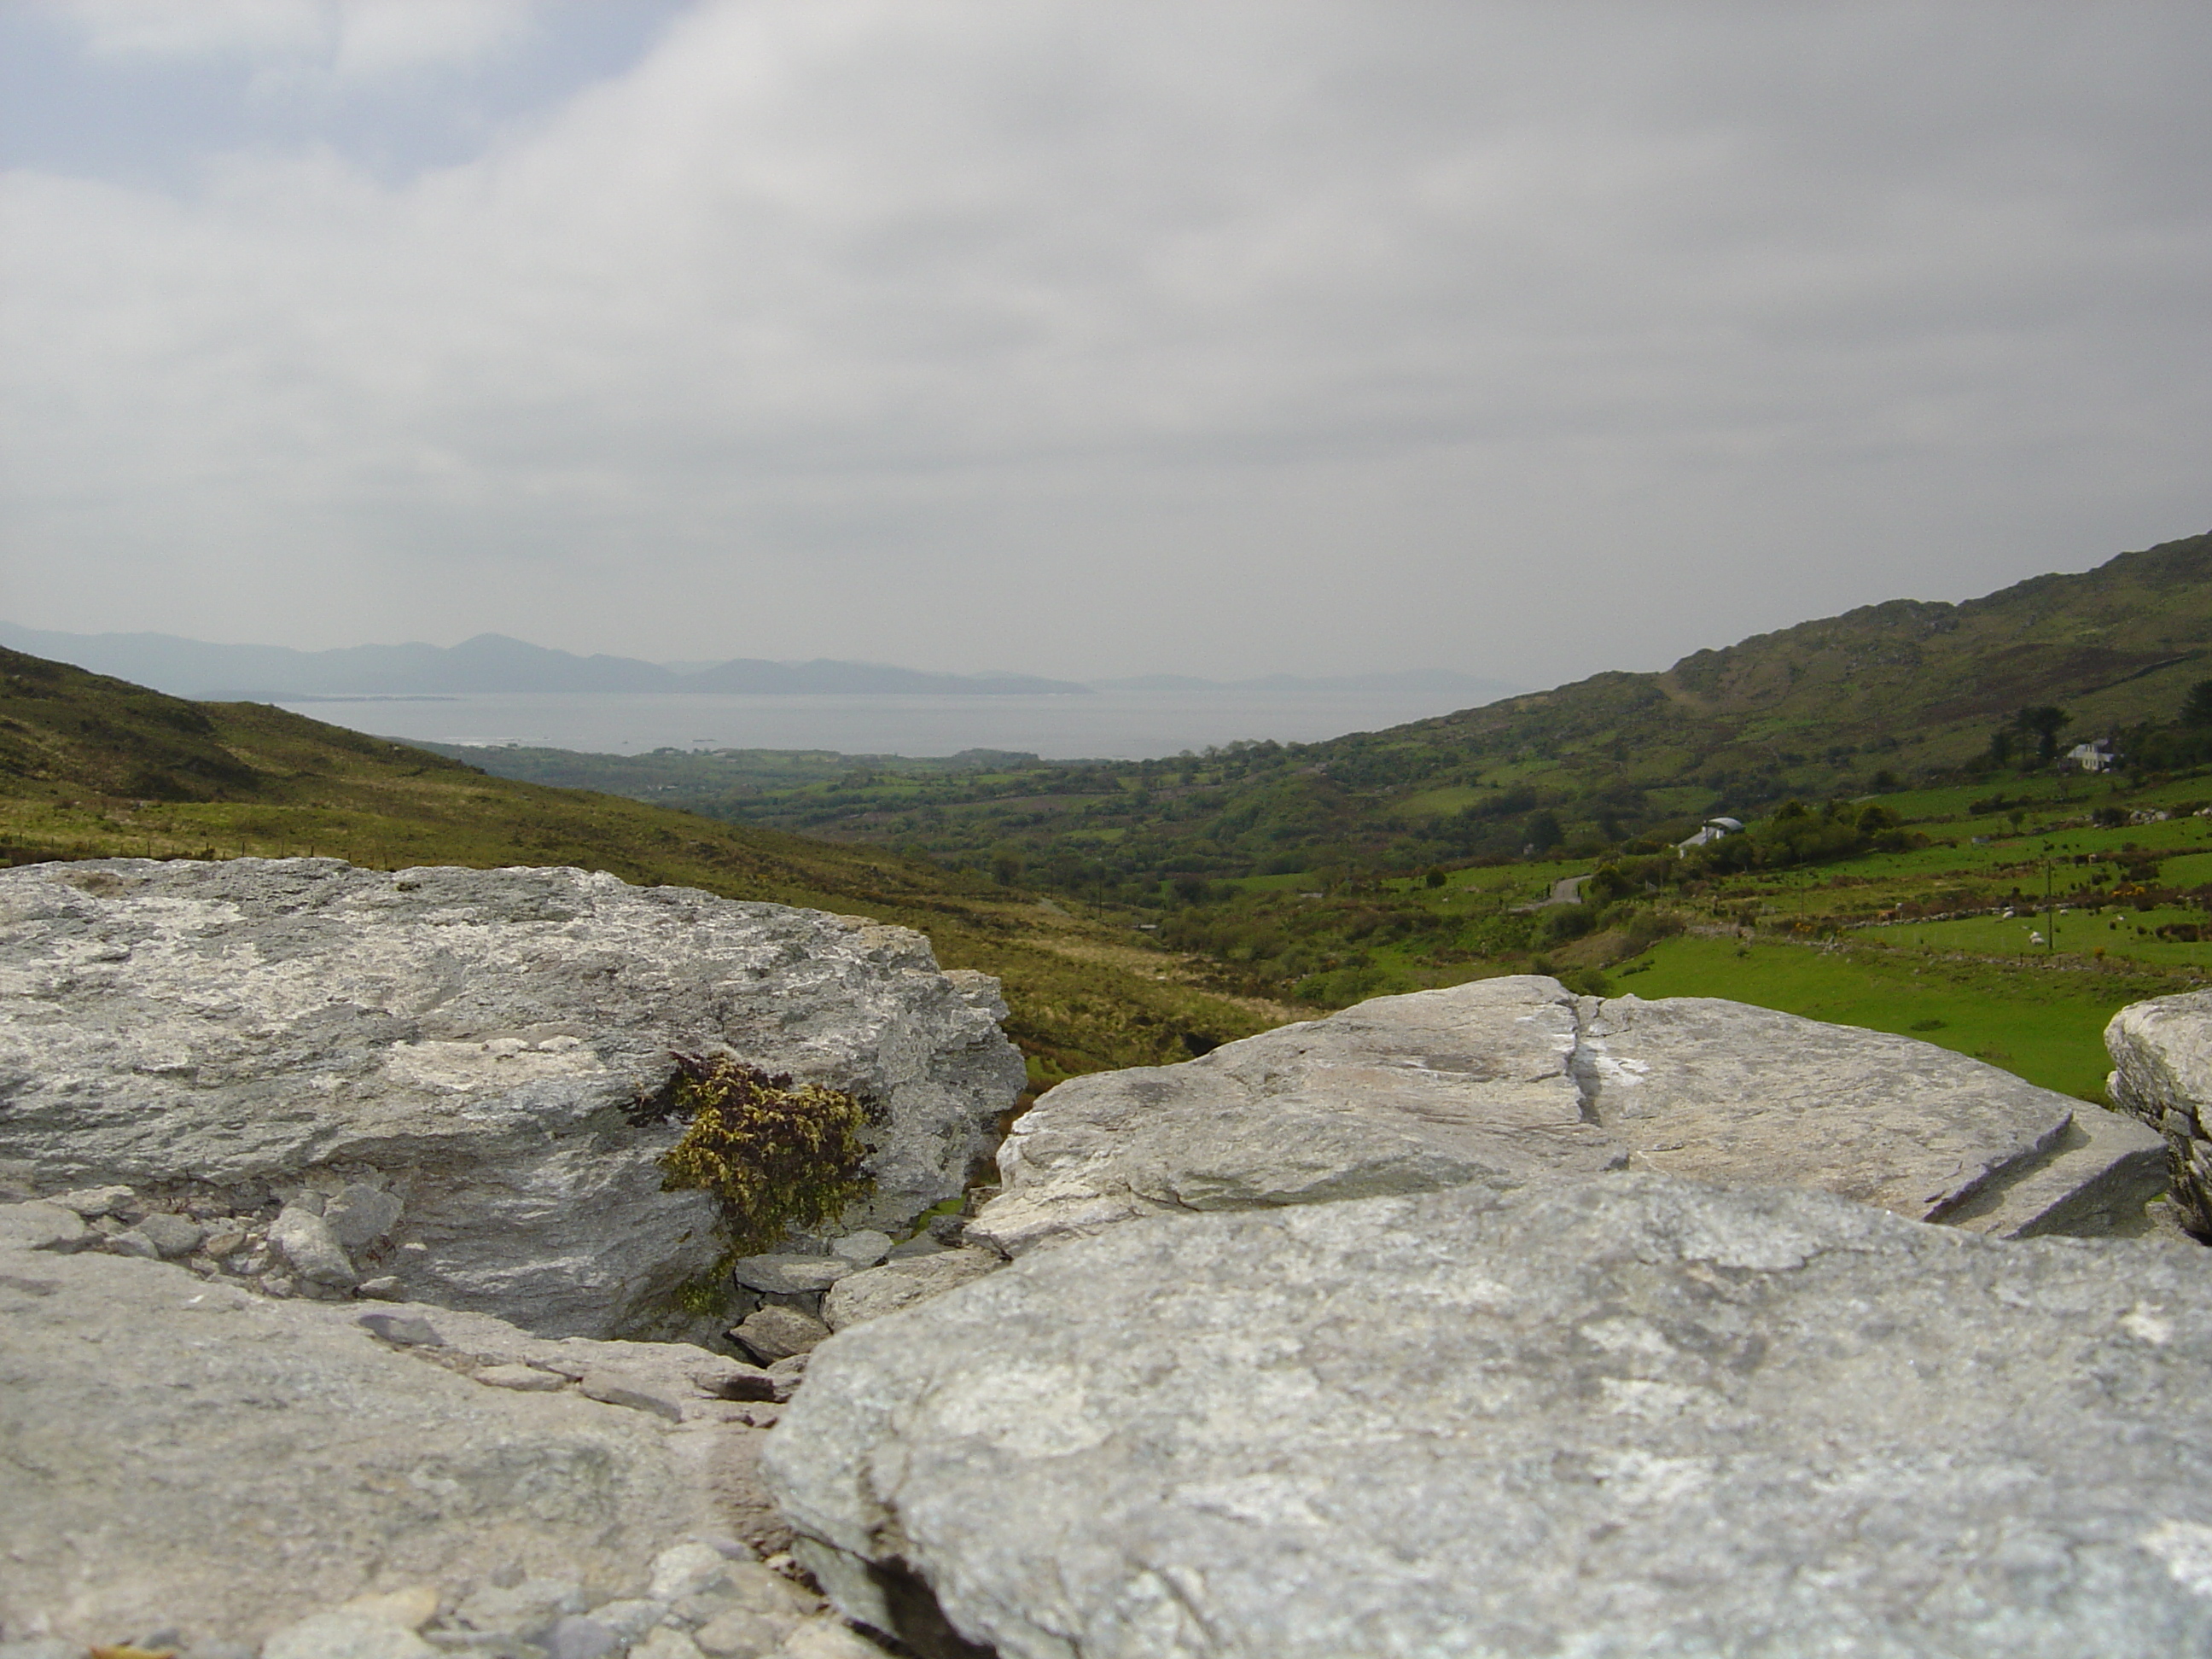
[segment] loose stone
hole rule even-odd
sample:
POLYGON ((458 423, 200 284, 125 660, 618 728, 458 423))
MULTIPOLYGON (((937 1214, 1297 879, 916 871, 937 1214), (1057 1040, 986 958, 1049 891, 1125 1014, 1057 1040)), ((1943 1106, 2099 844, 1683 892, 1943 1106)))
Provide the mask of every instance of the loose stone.
POLYGON ((795 1310, 770 1304, 755 1311, 728 1334, 732 1340, 748 1352, 764 1365, 807 1352, 830 1334, 829 1326, 795 1310))
POLYGON ((336 1288, 350 1289, 358 1283, 359 1275, 325 1218, 297 1206, 287 1206, 270 1229, 270 1241, 305 1280, 336 1288))
POLYGON ((732 1279, 741 1287, 767 1293, 790 1295, 814 1293, 826 1290, 838 1279, 866 1265, 841 1255, 771 1255, 740 1259, 732 1267, 732 1279))
POLYGON ((617 1374, 596 1371, 588 1373, 580 1381, 579 1389, 586 1397, 605 1403, 651 1413, 678 1424, 684 1419, 681 1405, 617 1374))
POLYGON ((406 1627, 386 1620, 352 1613, 335 1613, 315 1615, 288 1626, 269 1638, 262 1649, 262 1659, 434 1659, 438 1650, 406 1627))
POLYGON ((562 1377, 526 1364, 506 1364, 485 1367, 471 1373, 475 1381, 484 1385, 524 1392, 558 1392, 567 1385, 562 1377))
POLYGON ((204 1226, 186 1217, 163 1212, 155 1212, 145 1216, 137 1223, 136 1231, 152 1242, 161 1259, 173 1259, 188 1255, 198 1246, 207 1232, 204 1226))

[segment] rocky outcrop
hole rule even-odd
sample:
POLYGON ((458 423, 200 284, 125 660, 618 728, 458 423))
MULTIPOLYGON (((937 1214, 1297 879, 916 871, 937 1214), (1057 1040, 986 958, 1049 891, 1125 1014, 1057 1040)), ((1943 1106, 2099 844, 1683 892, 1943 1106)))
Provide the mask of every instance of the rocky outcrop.
POLYGON ((672 1051, 729 1050, 746 1063, 850 1091, 866 1104, 872 1195, 845 1217, 848 1227, 898 1226, 959 1190, 1022 1084, 1022 1060, 994 1023, 1004 1009, 986 977, 940 973, 920 934, 871 922, 559 869, 362 871, 327 859, 210 863, 112 860, 0 871, 0 1181, 33 1196, 125 1187, 124 1209, 173 1217, 148 1245, 168 1255, 182 1225, 252 1238, 210 1261, 307 1296, 370 1292, 483 1310, 544 1333, 608 1335, 650 1326, 677 1287, 710 1268, 721 1251, 714 1202, 701 1192, 664 1192, 661 1159, 683 1127, 636 1109, 672 1075, 672 1051))
POLYGON ((2184 1225, 2201 1237, 2212 1239, 2212 994, 2200 991, 2155 999, 2123 1008, 2108 1024, 2105 1040, 2115 1066, 2107 1090, 2115 1103, 2140 1118, 2159 1134, 2166 1152, 2173 1199, 2184 1225))
POLYGON ((1019 1121, 1000 1154, 1004 1191, 983 1207, 968 1233, 1011 1255, 1150 1214, 1264 1207, 1471 1186, 1502 1190, 1625 1170, 1661 1171, 1721 1182, 1812 1187, 1916 1218, 1944 1219, 2001 1235, 2141 1231, 2143 1206, 2163 1185, 2155 1143, 2136 1125, 1966 1058, 1911 1040, 1707 999, 1577 999, 1553 980, 1522 975, 1374 1000, 1322 1020, 1267 1032, 1182 1065, 1079 1077, 1057 1086, 1019 1121))
POLYGON ((1662 1176, 1623 1175, 1498 1195, 1479 1183, 1424 1195, 1139 1221, 1030 1255, 965 1289, 843 1332, 819 1348, 763 1465, 821 1580, 847 1611, 927 1654, 994 1652, 1004 1659, 1136 1659, 1164 1654, 1339 1659, 1348 1654, 1804 1656, 2181 1654, 2212 1644, 2212 1283, 2195 1248, 2162 1241, 1997 1240, 1905 1220, 1819 1192, 1728 1190, 1662 1176))
POLYGON ((87 1248, 100 1237, 73 1210, 35 1202, 0 1208, 0 1653, 42 1638, 52 1659, 82 1659, 91 1643, 224 1659, 322 1659, 373 1655, 412 1659, 439 1651, 684 1659, 873 1653, 769 1565, 788 1536, 753 1476, 759 1444, 778 1410, 744 1365, 684 1345, 540 1339, 484 1315, 416 1304, 375 1308, 258 1297, 173 1266, 87 1248))

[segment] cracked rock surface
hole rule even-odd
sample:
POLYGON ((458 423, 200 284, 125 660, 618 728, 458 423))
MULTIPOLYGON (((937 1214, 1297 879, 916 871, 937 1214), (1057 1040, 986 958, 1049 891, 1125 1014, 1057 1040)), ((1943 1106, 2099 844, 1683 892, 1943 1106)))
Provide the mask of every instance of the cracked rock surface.
POLYGON ((128 1187, 147 1211, 284 1216, 245 1252, 222 1258, 289 1294, 365 1293, 478 1309, 549 1334, 606 1335, 635 1331, 720 1255, 714 1203, 701 1192, 663 1192, 660 1162, 682 1126, 636 1120, 633 1102, 669 1079, 671 1050, 729 1049, 745 1062, 854 1092, 870 1105, 872 1196, 844 1218, 848 1227, 899 1225, 959 1190, 1024 1081, 1021 1058, 995 1024, 1004 1008, 985 975, 942 973, 920 934, 863 921, 559 869, 365 871, 330 859, 216 862, 115 860, 0 870, 0 1182, 31 1196, 128 1187))
POLYGON ((1817 1192, 1735 1189, 1636 1173, 1498 1194, 1477 1184, 1423 1195, 1137 1221, 1032 1255, 948 1295, 844 1331, 821 1346, 763 1461, 808 1562, 846 1612, 927 1653, 952 1652, 945 1632, 1009 1659, 1572 1654, 1579 1659, 1800 1659, 1808 1655, 2053 1659, 2212 1651, 2212 1288, 2197 1246, 2157 1240, 1996 1239, 1906 1220, 1817 1192))
POLYGON ((998 1156, 1005 1187, 969 1225, 968 1236, 1012 1255, 1151 1214, 1266 1207, 1473 1186, 1497 1190, 1626 1170, 1656 1170, 1722 1182, 1805 1185, 1919 1219, 1977 1206, 1977 1231, 2128 1231, 2162 1185, 2156 1141, 2136 1125, 1930 1044, 1715 1000, 1577 999, 1551 978, 1512 976, 1370 1001, 1330 1017, 1243 1039, 1184 1065, 1088 1075, 1059 1085, 1018 1121, 998 1156), (2079 1143, 2094 1143, 2028 1204, 2008 1209, 1998 1195, 2079 1143), (2110 1200, 2095 1207, 2068 1202, 2090 1185, 2110 1200), (2095 1137, 2074 1133, 2076 1116, 2097 1119, 2095 1137))

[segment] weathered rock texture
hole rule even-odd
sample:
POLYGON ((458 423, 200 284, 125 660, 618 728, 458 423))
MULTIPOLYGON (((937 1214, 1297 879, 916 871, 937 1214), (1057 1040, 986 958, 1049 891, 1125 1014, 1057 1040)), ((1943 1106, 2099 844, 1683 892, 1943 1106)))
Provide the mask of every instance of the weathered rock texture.
POLYGON ((2105 1041, 2116 1066, 2107 1088, 2116 1103, 2135 1114, 2160 1134, 2167 1154, 2172 1195, 2185 1226, 2198 1235, 2212 1239, 2212 993, 2193 992, 2144 1001, 2122 1009, 2108 1024, 2105 1041))
MULTIPOLYGON (((1022 1084, 1021 1059, 994 1024, 1004 1007, 983 975, 941 974, 920 934, 856 920, 557 869, 362 871, 328 859, 210 864, 115 860, 0 871, 0 1176, 33 1194, 111 1184, 226 1196, 240 1210, 299 1185, 344 1200, 331 1225, 362 1279, 397 1279, 385 1292, 494 1312, 542 1332, 604 1334, 630 1329, 718 1256, 714 1203, 700 1192, 664 1193, 660 1160, 682 1126, 635 1120, 632 1102, 667 1081, 671 1051, 727 1048, 746 1062, 853 1091, 870 1105, 873 1196, 846 1218, 850 1226, 900 1224, 957 1191, 1022 1084)), ((347 1275, 305 1220, 284 1224, 314 1266, 293 1263, 307 1279, 338 1291, 347 1275)))
POLYGON ((1709 999, 1577 999, 1553 980, 1522 975, 1370 1001, 1325 1019, 1249 1037, 1184 1065, 1085 1076, 1058 1085, 1019 1121, 999 1156, 1005 1184, 968 1233, 1010 1254, 1150 1213, 1272 1206, 1476 1185, 1499 1190, 1624 1170, 1656 1170, 1723 1182, 1810 1186, 1919 1219, 1956 1214, 1972 1229, 2015 1236, 2043 1231, 2111 1231, 2142 1228, 2143 1204, 2163 1185, 2155 1144, 2136 1125, 1929 1044, 1709 999))
POLYGON ((763 1462, 811 1565, 849 1613, 942 1653, 937 1621, 1006 1659, 1344 1655, 1883 1656, 2185 1654, 2212 1644, 2212 1283, 2194 1246, 2161 1241, 1996 1240, 1908 1221, 1819 1193, 1717 1188, 1662 1176, 1628 1175, 1498 1196, 1485 1188, 1133 1224, 1034 1255, 951 1294, 842 1333, 821 1347, 763 1462))
POLYGON ((1003 1267, 1003 1260, 995 1252, 975 1248, 961 1248, 892 1261, 842 1279, 823 1298, 823 1318, 832 1331, 884 1316, 956 1289, 1003 1267))
POLYGON ((0 1206, 0 1625, 111 1642, 167 1626, 193 1639, 257 1640, 273 1626, 362 1592, 424 1581, 457 1590, 510 1568, 579 1582, 605 1600, 687 1530, 716 1524, 714 1423, 680 1427, 653 1411, 596 1402, 574 1389, 526 1393, 472 1379, 477 1364, 544 1360, 634 1377, 640 1389, 707 1408, 673 1369, 730 1363, 678 1345, 543 1341, 483 1316, 421 1307, 390 1310, 443 1339, 435 1348, 383 1341, 357 1324, 359 1305, 270 1301, 170 1266, 89 1252, 64 1255, 74 1218, 51 1206, 0 1206))

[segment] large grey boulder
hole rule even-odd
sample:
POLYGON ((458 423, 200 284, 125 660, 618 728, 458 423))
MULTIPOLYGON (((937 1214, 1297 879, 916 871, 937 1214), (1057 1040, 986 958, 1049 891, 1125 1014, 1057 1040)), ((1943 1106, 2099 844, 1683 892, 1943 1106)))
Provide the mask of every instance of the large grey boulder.
POLYGON ((1138 1222, 1035 1255, 951 1294, 847 1330, 823 1345, 766 1453, 765 1469, 822 1583, 849 1613, 930 1654, 990 1650, 1004 1659, 1553 1654, 1798 1659, 1806 1655, 2053 1659, 2212 1651, 2212 1285, 2194 1247, 2165 1241, 1996 1240, 1916 1223, 1817 1192, 1736 1189, 1634 1173, 1497 1195, 1487 1188, 1138 1222))
POLYGON ((1012 1254, 1149 1214, 1271 1206, 1475 1185, 1498 1190, 1632 1169, 1733 1183, 1807 1185, 1920 1219, 1944 1218, 2002 1235, 2141 1230, 2143 1205, 2163 1185, 2156 1145, 2136 1125, 1930 1044, 1710 999, 1579 999, 1547 977, 1515 976, 1370 1001, 1324 1019, 1260 1034, 1179 1066, 1094 1074, 1060 1084, 1020 1120, 998 1156, 1005 1187, 969 1225, 968 1236, 1012 1254))
POLYGON ((895 1228, 958 1191, 1022 1085, 1022 1060, 995 1024, 1004 1008, 984 975, 942 974, 920 934, 864 921, 557 869, 364 871, 327 859, 218 863, 112 860, 0 871, 0 1182, 36 1196, 121 1183, 172 1209, 186 1199, 240 1212, 288 1200, 307 1282, 342 1291, 349 1275, 323 1246, 332 1237, 379 1292, 480 1309, 548 1333, 608 1334, 638 1328, 721 1254, 714 1202, 701 1192, 663 1192, 661 1159, 683 1127, 635 1109, 672 1075, 672 1051, 726 1049, 750 1064, 854 1092, 869 1105, 872 1192, 844 1224, 895 1228))
POLYGON ((2159 1134, 2167 1154, 2173 1199, 2186 1228, 2212 1238, 2212 993, 2198 991, 2148 1000, 2123 1008, 2110 1022, 2104 1036, 2116 1068, 2110 1077, 2107 1090, 2117 1104, 2136 1115, 2159 1134))

